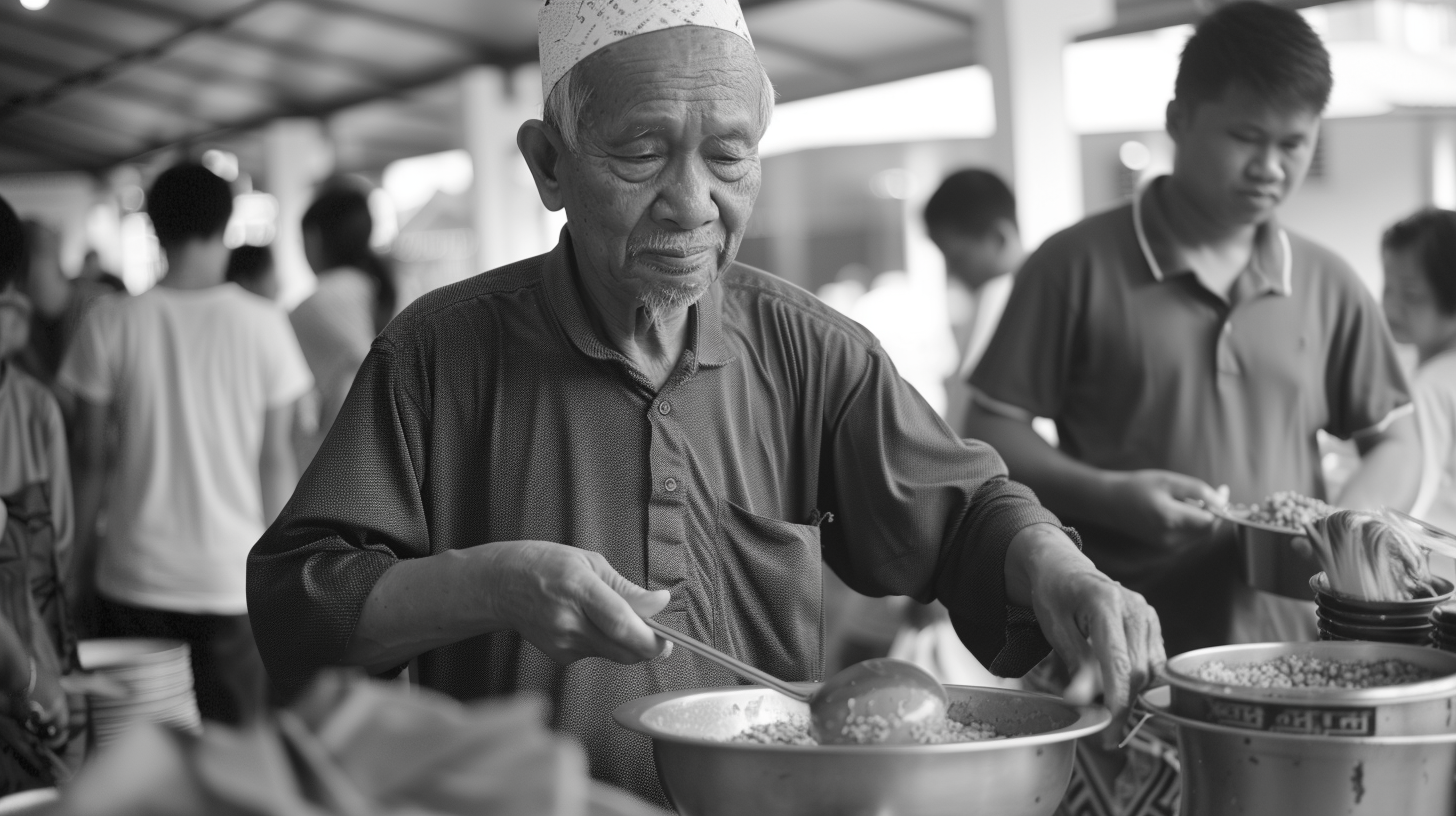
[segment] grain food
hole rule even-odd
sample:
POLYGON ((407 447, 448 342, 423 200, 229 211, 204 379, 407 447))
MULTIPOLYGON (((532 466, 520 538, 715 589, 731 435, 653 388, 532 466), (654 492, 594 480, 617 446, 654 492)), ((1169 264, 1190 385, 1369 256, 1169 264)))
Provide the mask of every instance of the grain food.
MULTIPOLYGON (((963 715, 947 717, 933 723, 912 726, 911 734, 917 744, 941 744, 971 742, 1002 738, 991 725, 963 715)), ((729 742, 774 745, 814 746, 818 744, 811 732, 809 718, 801 716, 792 716, 785 719, 754 725, 729 738, 729 742)), ((870 716, 852 715, 847 720, 843 733, 850 738, 849 744, 880 744, 887 739, 895 725, 879 715, 870 716)))
POLYGON ((1432 679, 1437 676, 1434 672, 1406 661, 1392 658, 1369 660, 1330 660, 1311 656, 1285 655, 1266 661, 1239 663, 1212 661, 1197 668, 1193 674, 1195 678, 1212 683, 1257 688, 1318 688, 1363 689, 1406 684, 1432 679))
POLYGON ((1305 496, 1293 491, 1281 491, 1272 494, 1257 504, 1250 506, 1232 506, 1229 511, 1243 517, 1252 522, 1294 530, 1303 530, 1306 523, 1313 523, 1334 512, 1335 508, 1321 500, 1305 496))

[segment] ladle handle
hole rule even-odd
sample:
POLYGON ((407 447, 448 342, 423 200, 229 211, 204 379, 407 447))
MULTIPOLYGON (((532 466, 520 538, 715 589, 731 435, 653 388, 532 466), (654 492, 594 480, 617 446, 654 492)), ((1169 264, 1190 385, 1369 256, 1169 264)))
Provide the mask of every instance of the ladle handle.
POLYGON ((745 678, 771 688, 785 695, 801 702, 808 702, 810 694, 796 686, 762 671, 706 644, 679 632, 653 619, 644 617, 645 623, 663 638, 727 669, 745 678))

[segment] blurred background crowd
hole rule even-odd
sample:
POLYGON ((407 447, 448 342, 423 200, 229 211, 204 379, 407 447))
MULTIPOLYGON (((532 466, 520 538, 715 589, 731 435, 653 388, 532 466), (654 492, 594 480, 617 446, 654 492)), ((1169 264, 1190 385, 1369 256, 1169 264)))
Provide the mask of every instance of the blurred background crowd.
MULTIPOLYGON (((540 111, 534 0, 391 3, 380 0, 0 0, 0 323, 0 495, 12 526, 53 556, 42 571, 54 583, 97 570, 67 561, 91 538, 134 524, 150 510, 185 517, 150 543, 255 518, 223 535, 255 541, 319 446, 378 330, 422 293, 554 246, 565 216, 544 210, 514 144, 516 126, 540 111), (251 411, 239 450, 263 450, 261 460, 236 455, 234 483, 188 484, 188 463, 168 461, 156 435, 209 439, 220 457, 230 455, 207 417, 251 411), (155 343, 202 343, 187 332, 228 325, 228 370, 138 372, 127 367, 155 343), (152 290, 165 276, 184 293, 146 313, 117 304, 152 290)), ((875 332, 906 379, 955 427, 967 409, 966 379, 985 354, 1023 258, 1050 235, 1087 215, 1122 204, 1173 163, 1164 117, 1190 24, 1215 4, 1201 0, 743 0, 746 19, 781 98, 762 146, 763 188, 738 259, 798 283, 875 332)), ((1398 221, 1428 208, 1456 210, 1456 2, 1446 0, 1291 2, 1329 47, 1336 82, 1304 188, 1280 210, 1281 223, 1342 255, 1389 312, 1403 302, 1436 303, 1434 322, 1455 320, 1456 241, 1449 212, 1408 223, 1395 248, 1419 246, 1397 280, 1382 261, 1382 236, 1398 221)), ((244 691, 211 689, 240 681, 250 648, 238 563, 206 578, 181 570, 168 597, 129 595, 121 568, 77 620, 61 621, 57 588, 42 586, 37 607, 2 610, 24 638, 50 638, 48 658, 16 668, 5 688, 42 685, 65 663, 68 639, 80 634, 163 634, 207 645, 194 659, 204 716, 237 722, 262 701, 262 679, 244 691)), ((826 572, 828 669, 888 652, 930 665, 945 682, 997 682, 965 651, 935 608, 856 595, 826 572)), ((1322 464, 1332 495, 1359 460, 1351 444, 1324 438, 1322 464)), ((37 695, 48 717, 60 702, 37 695)))

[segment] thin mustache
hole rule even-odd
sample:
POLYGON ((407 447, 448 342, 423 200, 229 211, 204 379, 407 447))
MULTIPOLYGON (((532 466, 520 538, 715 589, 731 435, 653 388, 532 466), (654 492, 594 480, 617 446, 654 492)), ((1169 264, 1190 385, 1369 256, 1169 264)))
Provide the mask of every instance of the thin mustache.
POLYGON ((627 255, 634 258, 644 254, 655 254, 671 257, 688 257, 709 250, 722 254, 724 242, 720 240, 675 240, 664 237, 653 237, 628 242, 627 255))

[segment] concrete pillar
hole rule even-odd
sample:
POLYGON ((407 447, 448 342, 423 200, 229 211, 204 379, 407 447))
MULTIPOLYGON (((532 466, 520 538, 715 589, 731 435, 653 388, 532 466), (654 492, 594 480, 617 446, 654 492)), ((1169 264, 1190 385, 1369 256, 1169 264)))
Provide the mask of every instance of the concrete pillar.
POLYGON ((479 65, 468 68, 460 75, 462 134, 464 146, 471 156, 473 167, 473 182, 470 194, 471 214, 477 242, 476 271, 491 269, 509 262, 507 207, 503 189, 508 157, 502 148, 508 136, 513 140, 514 130, 510 125, 508 76, 500 67, 479 65))
POLYGON ((1067 120, 1064 93, 1063 50, 1077 33, 1110 25, 1115 18, 1114 0, 986 0, 982 5, 981 58, 992 74, 996 111, 996 133, 992 140, 996 164, 1012 183, 1018 198, 1018 217, 1024 242, 1032 249, 1051 234, 1077 221, 1083 213, 1079 143, 1067 120))
POLYGON ((287 118, 271 121, 264 133, 266 191, 278 200, 277 232, 272 245, 280 288, 279 300, 287 308, 294 306, 311 294, 317 281, 304 255, 301 226, 302 216, 313 200, 316 184, 328 176, 333 168, 333 152, 320 120, 305 118, 287 118))
POLYGON ((770 237, 771 272, 800 286, 809 287, 809 240, 810 228, 805 190, 804 154, 796 153, 776 158, 772 177, 765 180, 768 210, 772 223, 770 237))
POLYGON ((1430 192, 1429 199, 1432 205, 1444 209, 1456 209, 1456 120, 1446 118, 1432 121, 1431 127, 1430 174, 1430 192))
POLYGON ((473 182, 470 195, 472 219, 477 241, 477 271, 484 271, 549 250, 555 243, 565 215, 547 211, 541 204, 528 169, 516 146, 516 134, 523 121, 541 116, 540 72, 534 64, 509 71, 493 66, 473 66, 462 73, 459 79, 461 99, 461 139, 473 162, 473 182))

